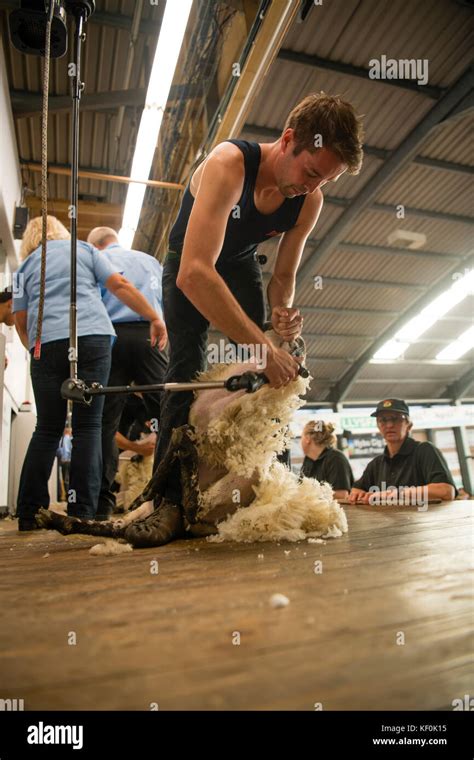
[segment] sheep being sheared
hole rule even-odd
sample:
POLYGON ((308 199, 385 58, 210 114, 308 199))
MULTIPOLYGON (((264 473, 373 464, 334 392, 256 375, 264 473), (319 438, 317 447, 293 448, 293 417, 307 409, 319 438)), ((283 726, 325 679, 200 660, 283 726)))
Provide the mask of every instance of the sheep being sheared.
MULTIPOLYGON (((141 496, 131 505, 131 510, 123 519, 106 522, 87 521, 41 510, 36 519, 41 526, 58 530, 64 534, 76 533, 123 538, 135 546, 153 546, 152 532, 144 533, 142 524, 152 512, 164 490, 168 474, 174 461, 179 460, 183 496, 182 505, 187 530, 191 536, 212 535, 211 541, 255 541, 300 540, 308 536, 339 536, 348 530, 345 512, 334 499, 330 486, 305 477, 300 483, 297 476, 277 461, 277 457, 289 444, 289 425, 294 411, 305 403, 300 397, 305 394, 311 378, 299 377, 282 388, 274 389, 266 385, 254 393, 230 392, 225 389, 215 389, 196 392, 190 411, 188 424, 174 430, 167 452, 141 496)), ((216 365, 210 370, 199 375, 198 381, 225 380, 231 376, 260 369, 253 360, 245 363, 216 365)), ((273 333, 271 339, 291 351, 295 345, 286 344, 273 333)))

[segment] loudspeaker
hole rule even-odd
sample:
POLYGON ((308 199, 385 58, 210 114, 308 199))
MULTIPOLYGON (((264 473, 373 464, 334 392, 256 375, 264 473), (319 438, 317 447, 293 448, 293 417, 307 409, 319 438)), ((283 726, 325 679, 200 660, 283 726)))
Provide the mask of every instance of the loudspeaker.
MULTIPOLYGON (((10 36, 13 46, 23 53, 45 56, 45 44, 46 28, 48 15, 45 9, 45 4, 43 0, 22 0, 20 8, 12 11, 9 17, 10 36)), ((51 58, 63 57, 67 50, 67 38, 66 11, 61 0, 50 0, 54 6, 54 10, 51 27, 51 58)))
POLYGON ((23 235, 29 220, 29 209, 26 207, 16 206, 15 211, 15 217, 13 227, 14 239, 21 239, 23 235))

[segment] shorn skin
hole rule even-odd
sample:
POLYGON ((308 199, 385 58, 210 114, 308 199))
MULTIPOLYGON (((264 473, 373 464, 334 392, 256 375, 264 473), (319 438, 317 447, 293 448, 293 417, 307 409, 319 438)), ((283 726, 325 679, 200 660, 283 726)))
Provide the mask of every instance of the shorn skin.
MULTIPOLYGON (((300 484, 296 476, 276 461, 276 456, 286 448, 290 437, 288 426, 294 411, 304 403, 299 397, 305 393, 311 379, 299 377, 283 388, 275 389, 265 386, 251 395, 244 391, 230 392, 224 389, 197 391, 190 412, 188 424, 174 430, 167 453, 141 495, 135 500, 125 518, 106 522, 86 521, 41 509, 36 518, 41 527, 55 529, 64 534, 79 533, 125 539, 134 544, 134 522, 147 519, 159 503, 171 464, 179 460, 183 496, 182 503, 186 529, 191 536, 214 535, 212 540, 256 541, 275 540, 300 540, 308 535, 337 537, 348 530, 344 510, 334 501, 331 486, 306 478, 300 484)), ((259 371, 253 361, 240 364, 216 365, 209 371, 200 375, 200 380, 223 379, 249 371, 259 371)), ((290 351, 296 346, 285 343, 273 332, 271 339, 290 351)))

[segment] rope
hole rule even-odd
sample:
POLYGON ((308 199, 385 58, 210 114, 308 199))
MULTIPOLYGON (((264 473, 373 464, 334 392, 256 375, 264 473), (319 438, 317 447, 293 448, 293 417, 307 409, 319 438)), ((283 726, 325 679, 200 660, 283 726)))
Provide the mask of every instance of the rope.
POLYGON ((54 8, 54 0, 50 0, 46 29, 45 52, 43 75, 42 131, 41 180, 42 186, 41 190, 42 212, 42 239, 41 260, 39 301, 34 353, 34 359, 39 360, 41 353, 41 340, 44 309, 46 278, 46 257, 47 235, 47 199, 48 195, 47 188, 47 142, 48 108, 49 81, 50 59, 51 31, 54 8))

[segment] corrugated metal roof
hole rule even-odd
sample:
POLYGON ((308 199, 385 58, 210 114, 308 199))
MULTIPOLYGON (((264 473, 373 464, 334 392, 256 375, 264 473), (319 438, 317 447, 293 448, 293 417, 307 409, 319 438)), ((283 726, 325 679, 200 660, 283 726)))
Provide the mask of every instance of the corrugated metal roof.
POLYGON ((414 3, 403 0, 344 0, 344 2, 323 3, 313 8, 307 24, 293 25, 284 42, 284 47, 329 59, 367 68, 369 60, 384 55, 396 59, 415 58, 428 58, 430 83, 446 87, 458 77, 472 51, 472 20, 471 9, 443 0, 418 0, 414 3))
POLYGON ((326 284, 322 278, 322 288, 315 290, 312 282, 308 282, 299 289, 298 303, 302 306, 326 306, 351 309, 363 309, 367 308, 384 311, 398 311, 406 309, 413 300, 413 292, 399 289, 380 287, 372 288, 368 292, 362 279, 359 285, 326 284))
MULTIPOLYGON (((377 200, 378 203, 392 204, 395 208, 399 203, 409 207, 415 207, 459 215, 469 215, 473 209, 474 187, 474 175, 465 174, 439 170, 415 164, 411 164, 393 180, 389 187, 381 192, 377 200)), ((404 220, 399 221, 401 227, 404 220)))
POLYGON ((370 342, 369 340, 355 340, 350 337, 332 337, 326 334, 310 339, 306 333, 305 338, 307 354, 311 356, 318 356, 348 358, 355 359, 370 342))
POLYGON ((318 264, 318 270, 322 276, 343 277, 350 277, 371 280, 382 280, 423 285, 436 279, 449 270, 455 263, 449 259, 444 260, 437 258, 427 259, 416 256, 416 251, 409 256, 405 255, 366 252, 366 253, 340 248, 333 251, 331 256, 322 263, 318 264))
POLYGON ((472 225, 448 222, 441 220, 410 215, 401 220, 396 218, 396 208, 392 213, 372 210, 363 212, 360 217, 351 227, 350 233, 345 239, 350 242, 389 246, 388 236, 394 231, 400 228, 426 234, 426 249, 431 251, 464 255, 468 254, 472 247, 472 225))
MULTIPOLYGON (((374 364, 370 363, 366 365, 359 376, 358 381, 377 379, 396 380, 403 380, 407 379, 414 380, 418 378, 430 378, 430 381, 435 380, 444 381, 447 385, 451 378, 453 369, 453 363, 435 363, 423 364, 420 359, 420 363, 412 362, 408 364, 402 361, 398 361, 388 364, 374 364)), ((460 374, 469 369, 469 361, 464 360, 454 364, 454 366, 460 374)))
POLYGON ((437 159, 451 161, 472 166, 474 166, 474 152, 472 148, 472 119, 461 119, 445 123, 436 128, 427 139, 420 151, 420 155, 437 159))
POLYGON ((387 327, 393 321, 393 317, 377 316, 355 314, 341 311, 340 313, 329 314, 323 313, 310 313, 304 315, 304 328, 307 332, 318 333, 322 335, 334 333, 343 334, 377 334, 387 327))
POLYGON ((376 383, 357 383, 352 386, 350 394, 350 401, 363 401, 367 399, 402 398, 411 398, 415 399, 428 398, 436 398, 440 397, 448 383, 437 380, 426 379, 424 383, 415 380, 403 384, 396 381, 376 383))

